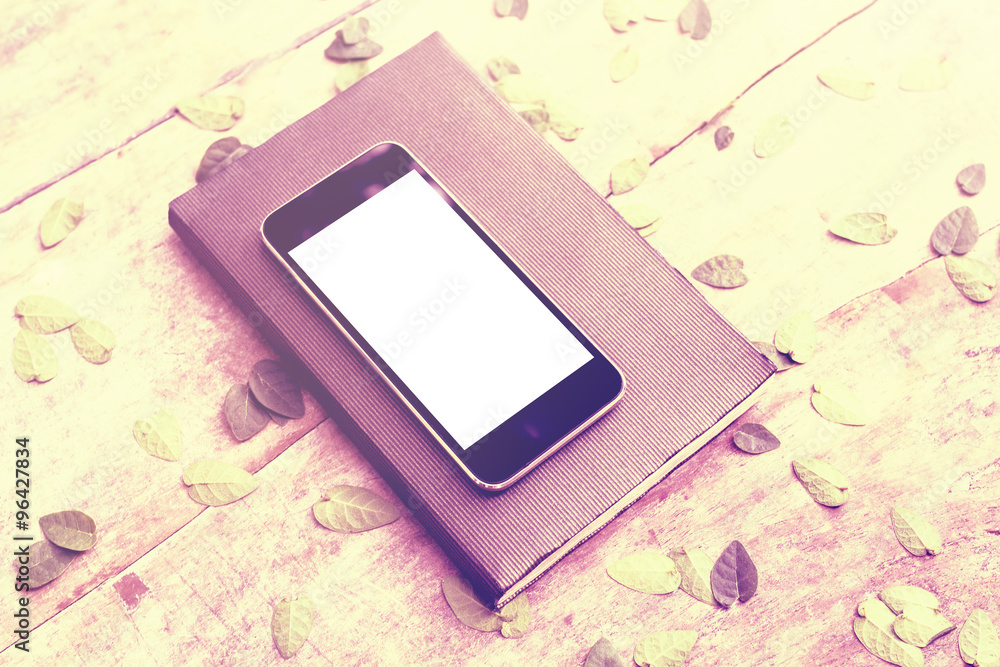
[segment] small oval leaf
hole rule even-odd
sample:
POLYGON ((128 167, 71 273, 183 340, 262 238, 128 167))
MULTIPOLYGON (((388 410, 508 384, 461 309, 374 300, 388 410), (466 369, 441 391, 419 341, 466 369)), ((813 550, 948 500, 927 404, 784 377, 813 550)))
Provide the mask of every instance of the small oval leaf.
POLYGON ((21 326, 36 334, 48 334, 63 330, 80 321, 80 317, 75 310, 60 300, 41 295, 32 295, 21 298, 15 306, 15 314, 21 318, 21 326))
POLYGON ((32 543, 28 550, 29 556, 27 565, 29 569, 28 582, 29 592, 47 584, 62 574, 79 552, 60 547, 47 540, 32 543))
POLYGON ((495 82, 510 74, 519 74, 520 70, 516 63, 509 58, 502 56, 498 56, 490 59, 487 63, 487 68, 490 76, 495 82))
POLYGON ((680 575, 673 560, 665 555, 657 552, 646 551, 628 556, 612 564, 607 570, 609 575, 621 584, 640 592, 654 594, 668 594, 673 592, 680 586, 680 575))
POLYGON ((945 266, 950 279, 959 291, 970 300, 976 302, 988 302, 995 296, 997 280, 992 271, 984 264, 978 260, 970 257, 949 255, 945 257, 945 266))
POLYGON ((714 142, 718 152, 728 147, 731 143, 734 137, 734 133, 729 126, 721 126, 714 132, 714 142))
POLYGON ((584 667, 625 667, 618 652, 610 641, 602 637, 598 642, 593 645, 587 655, 584 665, 584 667))
POLYGON ((332 488, 325 493, 324 499, 314 504, 313 511, 316 520, 325 527, 338 532, 349 533, 363 532, 389 524, 399 518, 399 512, 391 503, 380 496, 366 489, 354 486, 340 485, 332 488))
POLYGON ((97 364, 105 363, 110 359, 112 351, 116 345, 116 339, 110 328, 103 324, 94 320, 85 318, 80 320, 70 328, 70 335, 76 349, 81 356, 90 363, 97 364))
POLYGON ((233 433, 238 440, 245 441, 262 430, 271 419, 269 412, 254 399, 246 384, 239 383, 231 386, 224 400, 224 412, 228 423, 233 433))
POLYGON ((797 362, 793 361, 788 355, 779 351, 773 344, 765 342, 755 341, 751 343, 775 365, 777 372, 781 372, 797 366, 797 362))
POLYGON ((468 626, 481 631, 491 631, 500 630, 502 625, 501 616, 489 609, 481 603, 473 591, 471 584, 463 578, 451 576, 442 580, 442 590, 446 600, 460 622, 468 626))
POLYGON ((188 487, 189 497, 196 502, 209 506, 219 506, 226 505, 239 500, 248 495, 259 486, 259 481, 251 475, 251 479, 241 483, 223 483, 195 484, 188 487))
POLYGON ((692 273, 693 278, 705 284, 719 288, 735 288, 746 284, 749 280, 742 270, 743 262, 739 257, 732 255, 718 255, 707 260, 695 268, 692 273))
POLYGON ((613 29, 618 32, 623 32, 628 30, 632 24, 641 21, 644 14, 635 0, 603 0, 603 15, 613 29))
POLYGON ((1000 638, 994 625, 987 614, 982 609, 974 609, 963 626, 958 639, 961 658, 968 664, 980 667, 1000 667, 1000 638))
POLYGON ((217 140, 210 145, 202 158, 195 175, 196 182, 200 183, 225 169, 238 159, 250 151, 253 147, 241 143, 238 138, 232 136, 217 140))
POLYGON ((696 599, 711 605, 715 602, 711 587, 711 574, 714 564, 710 556, 701 549, 681 547, 670 552, 669 556, 675 563, 680 576, 680 588, 696 599))
POLYGON ((891 512, 892 526, 898 540, 906 550, 916 556, 935 555, 943 551, 943 544, 939 533, 936 528, 919 515, 907 509, 892 507, 891 512))
POLYGON ((807 311, 801 310, 794 313, 779 326, 775 334, 774 345, 779 352, 788 354, 791 359, 799 363, 806 363, 815 353, 817 342, 816 328, 810 315, 807 311))
POLYGON ((637 70, 639 63, 639 57, 637 51, 630 46, 628 46, 613 55, 609 65, 609 73, 612 81, 617 83, 623 81, 633 74, 637 70))
POLYGON ((955 629, 955 625, 948 621, 940 611, 917 605, 907 605, 893 623, 893 629, 896 635, 904 642, 922 648, 955 629))
POLYGON ((96 524, 92 518, 83 512, 74 510, 69 510, 41 516, 38 521, 40 528, 47 539, 57 546, 79 552, 88 550, 96 544, 96 524))
POLYGON ((856 213, 844 217, 833 224, 830 228, 831 233, 856 243, 868 245, 879 245, 887 243, 895 237, 898 231, 887 224, 887 216, 879 213, 856 213))
POLYGON ((636 156, 617 163, 612 169, 610 178, 612 193, 616 195, 622 194, 633 189, 643 182, 649 172, 652 156, 646 151, 640 151, 636 156))
POLYGON ((254 396, 262 406, 285 417, 296 418, 304 417, 305 411, 303 397, 299 385, 292 379, 279 362, 272 360, 261 360, 254 365, 248 381, 248 386, 254 396))
POLYGON ((878 657, 901 667, 924 667, 923 655, 920 650, 901 641, 894 634, 891 626, 896 616, 878 600, 869 600, 859 605, 858 612, 862 617, 854 619, 853 627, 856 636, 865 648, 878 657))
POLYGON ((710 12, 704 0, 690 0, 678 16, 678 25, 681 33, 691 33, 692 40, 702 40, 710 33, 711 29, 712 21, 710 12))
POLYGON ((879 593, 879 597, 894 613, 898 614, 902 612, 904 606, 911 605, 925 606, 931 609, 939 609, 940 605, 936 596, 932 593, 916 586, 908 585, 888 587, 879 593))
POLYGON ((667 631, 653 633, 646 636, 637 643, 634 652, 634 662, 641 667, 669 667, 678 666, 684 663, 698 638, 697 631, 667 631))
POLYGON ((365 39, 369 30, 370 24, 367 18, 352 15, 344 20, 341 30, 343 36, 343 40, 346 45, 351 45, 359 43, 365 39))
POLYGON ((586 117, 575 106, 560 98, 546 98, 545 107, 549 114, 549 125, 551 130, 564 141, 572 141, 578 138, 583 131, 586 124, 586 117))
POLYGON ((283 658, 288 659, 297 652, 304 644, 312 627, 314 616, 314 606, 310 598, 304 594, 293 598, 286 598, 275 605, 271 623, 272 635, 275 644, 283 658))
POLYGON ((26 382, 32 381, 45 382, 52 379, 58 371, 58 361, 55 351, 49 343, 38 335, 27 329, 20 329, 15 337, 12 358, 14 369, 19 378, 26 382))
POLYGON ((528 9, 528 0, 495 0, 494 8, 498 17, 514 16, 520 20, 524 20, 528 9))
POLYGON ((83 203, 65 198, 61 198, 56 200, 45 214, 40 222, 39 231, 41 243, 47 249, 61 242, 76 228, 84 216, 83 203))
POLYGON ((814 384, 815 393, 811 396, 811 402, 813 406, 820 415, 831 422, 858 426, 866 424, 868 420, 868 415, 865 406, 852 389, 843 384, 833 380, 825 379, 814 384))
POLYGON ((954 210, 938 223, 932 234, 931 241, 933 249, 941 255, 955 254, 960 255, 967 253, 974 247, 979 237, 979 232, 977 220, 972 210, 965 205, 954 210))
POLYGON ((137 420, 133 429, 133 434, 138 444, 151 455, 170 461, 178 461, 182 450, 182 443, 180 427, 178 420, 168 409, 160 407, 151 418, 137 420))
POLYGON ((752 454, 760 454, 777 449, 780 445, 780 440, 763 425, 754 423, 744 423, 734 434, 733 439, 736 446, 743 451, 752 454))
POLYGON ((852 99, 863 100, 872 98, 875 93, 875 85, 874 78, 867 71, 851 66, 842 66, 824 70, 818 74, 818 78, 821 82, 832 90, 852 99))
POLYGON ((507 638, 519 638, 525 634, 530 623, 530 606, 526 596, 522 593, 501 608, 499 612, 501 620, 501 634, 507 638))
POLYGON ((628 204, 617 209, 619 213, 633 229, 640 230, 644 229, 653 225, 658 225, 662 223, 662 215, 659 210, 644 204, 628 204))
POLYGON ((819 459, 807 458, 794 460, 791 465, 797 477, 814 501, 820 504, 831 507, 837 507, 844 504, 849 498, 847 478, 838 470, 828 463, 819 459))
POLYGON ((713 567, 711 575, 711 584, 714 597, 719 604, 725 607, 731 607, 737 600, 745 602, 751 598, 756 591, 758 583, 758 571, 745 548, 739 541, 733 541, 723 552, 716 561, 713 567))
POLYGON ((960 189, 966 194, 971 196, 979 193, 985 185, 985 166, 981 163, 977 163, 964 168, 959 173, 956 178, 956 182, 960 189))
POLYGON ((366 37, 366 38, 354 43, 348 43, 343 30, 339 29, 335 33, 335 39, 324 51, 325 57, 331 60, 340 62, 354 60, 364 60, 372 58, 378 55, 383 51, 383 46, 366 37))
POLYGON ((245 107, 244 101, 240 98, 232 96, 205 96, 182 99, 176 106, 178 112, 196 126, 205 129, 219 131, 230 129, 244 113, 245 107))

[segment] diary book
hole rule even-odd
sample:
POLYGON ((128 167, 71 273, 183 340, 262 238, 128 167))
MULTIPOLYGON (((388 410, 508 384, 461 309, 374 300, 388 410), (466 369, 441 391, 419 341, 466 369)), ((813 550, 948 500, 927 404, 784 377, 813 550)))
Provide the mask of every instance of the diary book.
POLYGON ((571 550, 599 530, 748 408, 774 367, 592 189, 542 135, 523 121, 436 32, 169 204, 169 223, 275 348, 294 365, 306 385, 489 604, 502 605, 532 583, 571 550), (621 370, 628 385, 623 399, 614 409, 505 492, 491 495, 473 486, 397 398, 263 246, 260 223, 274 209, 304 191, 370 147, 385 140, 402 144, 433 173, 514 260, 621 370))

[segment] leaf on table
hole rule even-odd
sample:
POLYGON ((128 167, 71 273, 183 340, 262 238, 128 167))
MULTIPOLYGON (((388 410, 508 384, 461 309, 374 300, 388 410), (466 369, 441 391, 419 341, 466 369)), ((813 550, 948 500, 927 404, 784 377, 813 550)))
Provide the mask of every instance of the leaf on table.
POLYGON ((928 91, 942 89, 950 82, 954 72, 953 65, 944 57, 921 57, 910 62, 900 75, 899 86, 904 91, 928 91))
POLYGON ((781 372, 799 365, 786 354, 779 351, 773 344, 759 341, 755 341, 751 343, 775 365, 777 372, 781 372))
POLYGON ((57 332, 73 325, 79 321, 80 317, 75 310, 60 300, 42 295, 30 295, 19 300, 15 307, 15 314, 21 318, 21 326, 36 334, 48 334, 57 332))
POLYGON ((825 506, 836 507, 843 505, 849 499, 848 484, 847 478, 838 470, 828 463, 819 459, 807 458, 793 460, 792 467, 797 477, 814 501, 825 506))
POLYGON ((672 21, 677 20, 681 12, 687 4, 686 0, 647 0, 644 4, 644 12, 647 19, 658 21, 672 21))
POLYGON ((796 135, 795 130, 788 115, 777 114, 766 118, 759 127, 755 136, 754 145, 754 153, 761 158, 773 157, 787 150, 794 142, 796 135))
POLYGON ((714 564, 710 556, 701 549, 694 547, 690 548, 680 547, 670 552, 669 557, 674 561, 680 576, 680 588, 696 599, 714 606, 715 602, 711 587, 711 574, 714 564))
POLYGON ((994 625, 988 615, 982 609, 974 609, 962 627, 958 640, 961 658, 965 663, 979 667, 1000 667, 1000 638, 994 625))
POLYGON ((241 98, 233 96, 204 96, 182 99, 176 106, 178 112, 193 124, 203 129, 218 131, 228 130, 234 126, 245 110, 245 103, 241 98))
POLYGON ((305 412, 304 403, 301 390, 298 384, 292 379, 279 362, 273 360, 265 359, 254 364, 248 381, 248 385, 254 397, 264 407, 283 416, 294 419, 304 416, 305 412))
POLYGON ((525 634, 530 623, 530 606, 526 596, 522 593, 501 608, 499 612, 501 623, 501 634, 506 638, 519 638, 525 634))
POLYGON ((780 352, 788 355, 794 361, 798 363, 805 363, 814 355, 817 343, 817 336, 815 326, 811 316, 807 311, 800 310, 788 317, 778 328, 775 334, 774 341, 775 348, 780 352))
POLYGON ((919 587, 910 585, 902 585, 887 588, 879 593, 879 598, 896 614, 901 613, 904 607, 917 605, 927 607, 931 609, 939 609, 940 605, 937 597, 932 593, 919 587))
POLYGON ((84 216, 83 203, 66 198, 59 198, 52 205, 41 219, 39 227, 40 240, 44 248, 50 248, 65 239, 78 225, 84 216))
POLYGON ((495 0, 494 8, 497 16, 502 17, 513 16, 521 20, 525 19, 528 8, 528 0, 495 0))
POLYGON ((453 576, 449 576, 442 580, 442 590, 446 600, 460 622, 468 626, 481 631, 491 631, 500 630, 502 626, 500 615, 483 605, 473 591, 471 584, 465 579, 453 576))
POLYGON ((818 74, 818 79, 829 88, 842 95, 857 100, 864 100, 872 98, 875 93, 875 82, 871 74, 864 70, 853 66, 842 66, 826 69, 818 74))
POLYGON ((939 222, 932 233, 931 242, 935 251, 942 255, 956 254, 961 255, 970 251, 975 245, 979 237, 978 223, 976 217, 971 208, 963 206, 954 210, 939 222))
POLYGON ((549 114, 550 129, 563 140, 572 141, 578 138, 586 125, 586 116, 573 105, 566 101, 556 97, 546 99, 545 106, 549 114))
POLYGON ((742 271, 743 259, 733 255, 718 255, 707 260, 695 268, 692 273, 693 278, 705 284, 719 288, 735 288, 744 285, 748 282, 748 278, 742 271))
POLYGON ((355 60, 366 60, 375 57, 383 51, 383 47, 369 38, 366 38, 349 45, 346 40, 342 29, 336 31, 334 41, 325 49, 324 54, 327 59, 340 62, 355 60))
POLYGON ((938 530, 920 515, 907 509, 892 507, 891 512, 891 518, 892 526, 898 540, 906 550, 916 556, 935 555, 943 551, 943 544, 938 530))
POLYGON ((182 451, 182 440, 179 422, 172 412, 162 407, 156 410, 153 416, 146 419, 137 420, 133 429, 133 434, 138 444, 151 455, 170 461, 177 461, 182 451))
POLYGON ((352 61, 341 64, 338 68, 335 78, 335 84, 338 91, 342 92, 346 90, 370 72, 370 63, 366 60, 362 61, 352 61))
POLYGON ((342 39, 345 45, 353 45, 363 41, 366 37, 370 26, 368 19, 363 17, 358 17, 353 15, 344 20, 341 30, 342 34, 342 39))
POLYGON ((490 76, 495 82, 510 74, 519 74, 520 70, 516 63, 509 58, 502 56, 498 56, 490 59, 487 63, 487 68, 490 76))
POLYGON ((741 450, 750 454, 759 454, 775 450, 781 445, 779 439, 763 425, 755 423, 744 423, 734 434, 733 439, 735 446, 741 450))
POLYGON ((658 223, 662 222, 662 215, 659 210, 647 205, 639 203, 640 204, 630 204, 624 205, 617 209, 619 213, 633 229, 640 230, 658 223))
POLYGON ((399 518, 399 512, 393 504, 373 492, 363 488, 346 485, 338 485, 326 491, 322 499, 313 505, 313 512, 317 521, 328 529, 344 533, 354 533, 366 531, 389 524, 399 518))
POLYGON ((312 627, 314 616, 314 605, 309 597, 303 594, 295 597, 283 599, 275 605, 271 624, 272 636, 275 644, 283 658, 288 659, 297 652, 304 644, 312 627))
POLYGON ((639 59, 638 52, 629 45, 613 55, 610 61, 609 68, 610 77, 613 82, 620 82, 626 79, 630 76, 637 70, 639 63, 639 59))
POLYGON ((635 0, 603 0, 603 13, 605 18, 614 30, 618 32, 622 32, 626 31, 630 28, 632 23, 636 23, 642 20, 644 14, 635 0))
POLYGON ((904 667, 924 667, 923 655, 920 650, 899 640, 891 628, 896 616, 878 600, 867 600, 858 607, 859 618, 854 619, 853 626, 855 634, 864 647, 878 657, 888 662, 904 667))
POLYGON ((991 270, 984 264, 978 260, 970 257, 949 255, 945 257, 945 266, 950 279, 958 290, 969 299, 975 302, 986 302, 992 299, 996 292, 997 279, 991 270))
POLYGON ((224 399, 224 412, 227 421, 235 437, 241 441, 245 441, 262 430, 271 419, 269 412, 256 401, 246 384, 238 383, 230 387, 224 399))
POLYGON ((195 175, 196 182, 200 183, 225 169, 238 159, 252 150, 251 146, 241 143, 238 138, 231 136, 215 141, 209 146, 201 160, 195 175))
POLYGON ((111 329, 102 323, 84 317, 70 328, 70 335, 76 349, 81 356, 90 363, 97 364, 105 363, 110 359, 112 351, 116 345, 116 339, 111 329))
POLYGON ((529 75, 521 74, 509 74, 496 82, 495 89, 504 99, 513 104, 543 104, 549 93, 548 88, 539 80, 529 75))
POLYGON ((259 487, 259 480, 247 471, 222 461, 206 460, 198 460, 186 467, 182 476, 183 483, 188 485, 189 497, 199 503, 212 506, 226 505, 244 497, 259 487))
POLYGON ((956 182, 960 189, 966 194, 971 196, 979 193, 985 185, 985 167, 983 163, 977 163, 964 168, 959 173, 956 178, 956 182))
POLYGON ((652 633, 641 639, 636 645, 634 652, 634 662, 641 667, 680 667, 687 659, 698 638, 697 631, 666 631, 652 633))
POLYGON ((15 337, 12 358, 13 367, 18 377, 26 382, 35 380, 41 383, 52 379, 58 371, 58 360, 54 350, 50 344, 38 335, 28 329, 20 329, 15 337))
POLYGON ((758 580, 758 572, 756 567, 745 548, 739 541, 732 541, 716 561, 711 572, 711 585, 714 597, 719 604, 727 608, 733 605, 737 600, 745 602, 751 598, 757 590, 758 580))
POLYGON ((710 12, 704 0, 690 0, 678 16, 678 25, 681 33, 691 33, 692 40, 702 40, 708 35, 711 29, 712 21, 710 12))
POLYGON ((607 568, 608 574, 619 583, 639 592, 654 594, 668 594, 673 592, 679 587, 681 577, 673 560, 662 553, 648 551, 630 555, 617 561, 607 568))
POLYGON ((848 215, 840 219, 829 228, 831 232, 840 237, 860 244, 871 245, 879 245, 887 243, 895 237, 898 230, 888 225, 886 215, 879 213, 862 212, 848 215))
POLYGON ((637 187, 646 177, 650 169, 652 156, 647 149, 638 152, 635 156, 621 161, 612 168, 610 179, 612 193, 616 195, 625 193, 637 187))
POLYGON ((852 389, 841 383, 834 380, 824 379, 813 384, 815 392, 811 397, 811 403, 818 413, 827 420, 836 423, 858 426, 865 425, 868 419, 867 411, 864 404, 852 389))
POLYGON ((893 629, 896 635, 904 642, 922 648, 955 629, 955 625, 950 622, 940 611, 919 605, 907 605, 893 623, 893 629))
POLYGON ((588 653, 583 667, 625 667, 618 652, 610 641, 603 637, 593 645, 588 653))
POLYGON ((61 575, 80 552, 60 547, 47 540, 33 542, 28 549, 28 582, 29 592, 47 584, 61 575))
POLYGON ((40 528, 47 539, 57 546, 74 551, 81 552, 92 548, 96 542, 96 523, 92 518, 83 512, 74 510, 69 510, 48 514, 39 518, 38 522, 40 528))
POLYGON ((543 104, 514 104, 513 107, 522 118, 534 129, 540 133, 546 132, 549 127, 549 113, 543 104))
POLYGON ((197 483, 188 487, 189 497, 196 502, 208 506, 219 506, 226 505, 241 499, 249 494, 259 486, 259 481, 250 474, 250 479, 241 484, 231 483, 197 483))
POLYGON ((734 137, 734 131, 728 126, 721 126, 714 132, 714 142, 718 152, 728 147, 731 143, 734 137))
POLYGON ((290 421, 290 419, 284 416, 270 410, 264 409, 268 414, 271 420, 275 422, 279 427, 284 425, 290 421))

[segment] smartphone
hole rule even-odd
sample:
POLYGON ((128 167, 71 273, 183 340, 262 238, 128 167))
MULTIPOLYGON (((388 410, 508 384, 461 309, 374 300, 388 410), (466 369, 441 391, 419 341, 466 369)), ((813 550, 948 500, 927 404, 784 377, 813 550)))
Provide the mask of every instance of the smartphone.
POLYGON ((495 492, 509 487, 612 408, 623 396, 625 383, 620 372, 520 268, 411 153, 397 143, 382 143, 372 148, 268 215, 261 229, 265 245, 294 276, 316 304, 374 368, 470 480, 483 489, 495 492))

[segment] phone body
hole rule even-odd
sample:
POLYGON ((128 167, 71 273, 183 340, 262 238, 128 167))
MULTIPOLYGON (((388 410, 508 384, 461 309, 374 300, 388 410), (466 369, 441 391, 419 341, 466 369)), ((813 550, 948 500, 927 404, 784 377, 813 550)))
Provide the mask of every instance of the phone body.
POLYGON ((472 482, 487 491, 500 491, 510 486, 611 409, 624 395, 625 382, 620 372, 520 268, 409 151, 397 143, 378 144, 268 215, 260 228, 265 244, 330 320, 372 366, 472 482))

